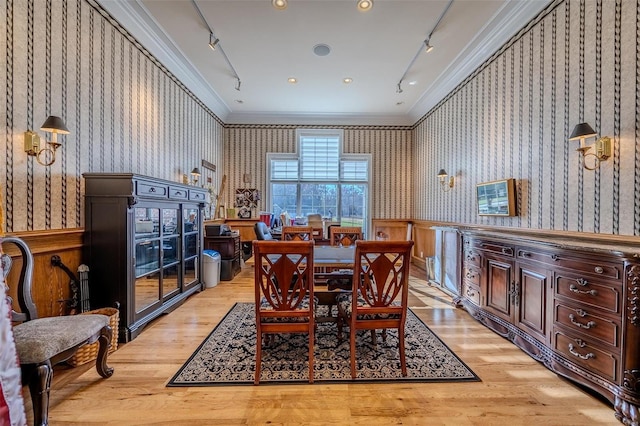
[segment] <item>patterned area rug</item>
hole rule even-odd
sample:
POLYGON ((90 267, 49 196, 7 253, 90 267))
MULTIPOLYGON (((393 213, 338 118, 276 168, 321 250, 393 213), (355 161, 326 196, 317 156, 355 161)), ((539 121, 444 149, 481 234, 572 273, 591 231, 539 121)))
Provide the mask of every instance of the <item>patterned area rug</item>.
MULTIPOLYGON (((475 373, 467 366, 409 309, 406 327, 406 352, 408 376, 403 378, 400 369, 397 330, 388 330, 386 344, 379 335, 377 347, 373 347, 370 331, 363 331, 357 335, 357 382, 390 380, 420 382, 465 381, 480 381, 475 373)), ((169 382, 166 386, 204 386, 238 384, 253 384, 255 368, 255 312, 253 303, 237 303, 216 327, 169 382)), ((261 383, 293 383, 308 382, 308 338, 306 334, 276 335, 270 346, 263 349, 261 383)), ((338 346, 336 323, 320 323, 316 334, 314 382, 353 382, 350 375, 349 341, 347 335, 342 343, 338 346)))

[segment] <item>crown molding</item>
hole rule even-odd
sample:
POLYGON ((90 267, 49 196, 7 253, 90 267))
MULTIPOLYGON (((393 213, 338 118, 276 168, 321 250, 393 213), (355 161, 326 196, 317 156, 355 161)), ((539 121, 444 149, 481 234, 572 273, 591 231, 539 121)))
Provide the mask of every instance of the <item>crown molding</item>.
POLYGON ((150 53, 172 73, 191 91, 224 122, 230 111, 229 107, 223 102, 214 89, 191 63, 184 54, 167 35, 140 0, 129 1, 125 0, 96 0, 102 8, 114 17, 123 28, 128 32, 150 53))
POLYGON ((293 112, 285 113, 270 113, 266 112, 252 113, 237 113, 231 112, 227 117, 225 124, 229 125, 246 124, 269 124, 292 125, 362 125, 385 126, 410 126, 414 123, 408 115, 398 115, 392 116, 388 115, 358 114, 329 114, 307 113, 297 113, 293 112))
POLYGON ((419 120, 489 58, 546 7, 551 3, 543 0, 528 1, 510 0, 501 8, 466 47, 460 53, 449 66, 440 75, 412 107, 409 112, 410 122, 415 123, 419 120))

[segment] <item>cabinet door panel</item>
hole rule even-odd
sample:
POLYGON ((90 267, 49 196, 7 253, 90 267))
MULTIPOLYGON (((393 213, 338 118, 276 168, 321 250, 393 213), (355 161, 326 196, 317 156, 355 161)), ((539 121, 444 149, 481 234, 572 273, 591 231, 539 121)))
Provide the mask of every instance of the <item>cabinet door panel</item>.
POLYGON ((486 269, 487 273, 487 289, 486 308, 495 314, 507 320, 511 320, 512 303, 511 305, 512 275, 512 267, 511 263, 506 263, 493 258, 487 257, 486 269))
POLYGON ((540 341, 546 341, 547 327, 547 311, 546 290, 549 284, 548 273, 544 270, 538 270, 526 265, 520 265, 518 269, 518 286, 519 292, 517 312, 516 325, 537 336, 540 341))

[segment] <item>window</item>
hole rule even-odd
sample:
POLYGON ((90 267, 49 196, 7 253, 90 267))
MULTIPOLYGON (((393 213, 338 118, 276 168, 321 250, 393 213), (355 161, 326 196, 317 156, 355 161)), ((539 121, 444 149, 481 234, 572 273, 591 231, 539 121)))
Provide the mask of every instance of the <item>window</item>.
POLYGON ((313 213, 338 221, 344 226, 362 226, 365 233, 368 220, 368 195, 370 155, 342 154, 342 131, 310 130, 297 130, 298 154, 281 154, 271 153, 267 154, 269 190, 268 198, 270 210, 277 216, 286 211, 292 217, 304 217, 313 213))

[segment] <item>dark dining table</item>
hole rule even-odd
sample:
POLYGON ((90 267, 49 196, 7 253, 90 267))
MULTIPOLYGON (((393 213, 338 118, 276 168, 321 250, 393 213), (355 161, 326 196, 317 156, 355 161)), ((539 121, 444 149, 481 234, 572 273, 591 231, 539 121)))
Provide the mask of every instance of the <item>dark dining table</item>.
MULTIPOLYGON (((325 315, 323 307, 321 314, 316 316, 316 321, 321 322, 335 322, 336 318, 333 314, 333 307, 335 304, 335 298, 338 293, 347 291, 351 291, 353 270, 355 255, 355 246, 314 246, 314 294, 318 301, 318 305, 327 307, 327 311, 325 315)), ((254 266, 254 258, 252 257, 245 261, 246 265, 254 266)))

